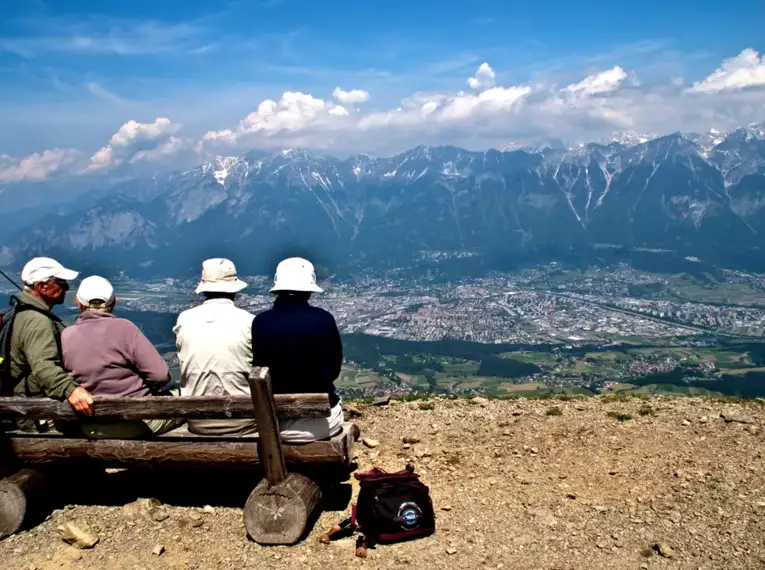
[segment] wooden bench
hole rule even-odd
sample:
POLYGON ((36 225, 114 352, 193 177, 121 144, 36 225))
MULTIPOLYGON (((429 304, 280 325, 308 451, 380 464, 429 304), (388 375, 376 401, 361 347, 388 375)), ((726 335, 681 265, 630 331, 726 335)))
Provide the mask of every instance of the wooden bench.
MULTIPOLYGON (((244 507, 244 523, 249 536, 260 544, 294 544, 303 535, 308 521, 321 502, 322 492, 316 481, 301 473, 287 471, 287 466, 312 473, 320 471, 319 467, 340 467, 348 475, 353 469, 353 443, 358 440, 359 430, 354 424, 344 424, 342 432, 330 440, 301 444, 282 443, 277 420, 327 417, 331 414, 327 394, 272 395, 267 368, 253 368, 249 378, 251 397, 178 397, 95 398, 95 420, 190 419, 235 419, 256 418, 258 425, 258 436, 197 436, 183 428, 149 439, 92 439, 68 437, 55 431, 40 433, 9 431, 0 433, 0 467, 7 475, 0 479, 0 538, 18 532, 37 500, 45 492, 45 466, 83 459, 95 461, 102 467, 143 464, 197 467, 260 467, 265 475, 251 493, 244 507)), ((43 398, 0 398, 0 420, 75 420, 79 417, 67 403, 43 398)))

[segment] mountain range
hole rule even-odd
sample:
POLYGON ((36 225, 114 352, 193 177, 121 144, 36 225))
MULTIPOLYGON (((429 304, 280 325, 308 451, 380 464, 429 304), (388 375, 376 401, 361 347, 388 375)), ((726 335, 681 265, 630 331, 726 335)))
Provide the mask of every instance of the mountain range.
POLYGON ((765 160, 765 123, 728 131, 648 137, 632 133, 617 133, 613 139, 569 148, 556 139, 527 147, 475 152, 449 146, 435 147, 420 146, 384 159, 363 154, 340 159, 303 150, 253 151, 237 157, 219 157, 189 170, 128 179, 82 193, 47 210, 20 211, 1 219, 0 264, 17 266, 33 254, 53 255, 68 263, 111 269, 133 275, 168 275, 196 271, 205 256, 230 256, 246 272, 271 271, 278 257, 294 254, 307 255, 326 267, 391 267, 410 264, 430 252, 471 252, 489 259, 549 259, 576 250, 597 251, 607 248, 668 250, 723 265, 765 266, 765 160))

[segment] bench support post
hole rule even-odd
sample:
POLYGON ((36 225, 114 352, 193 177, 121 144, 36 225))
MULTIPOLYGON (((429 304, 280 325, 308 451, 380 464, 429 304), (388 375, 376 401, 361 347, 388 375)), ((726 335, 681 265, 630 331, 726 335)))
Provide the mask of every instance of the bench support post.
POLYGON ((251 391, 261 450, 260 456, 266 477, 258 484, 249 497, 244 509, 244 522, 248 535, 259 544, 284 545, 296 543, 304 534, 310 517, 321 501, 321 491, 317 484, 304 475, 287 472, 281 441, 279 425, 274 406, 268 368, 254 367, 248 379, 251 391))
POLYGON ((47 501, 46 477, 42 472, 34 469, 24 468, 0 480, 0 539, 14 534, 20 530, 24 524, 41 513, 47 501))

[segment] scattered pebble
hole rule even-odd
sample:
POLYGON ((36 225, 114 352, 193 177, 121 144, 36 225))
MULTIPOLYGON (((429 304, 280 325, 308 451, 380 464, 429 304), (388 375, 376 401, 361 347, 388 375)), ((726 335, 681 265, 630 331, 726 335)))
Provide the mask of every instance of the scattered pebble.
POLYGON ((365 438, 362 440, 364 445, 369 448, 375 448, 379 446, 380 442, 376 440, 368 438, 365 438))
POLYGON ((163 545, 157 545, 152 549, 152 554, 158 557, 162 555, 165 551, 165 546, 163 545))

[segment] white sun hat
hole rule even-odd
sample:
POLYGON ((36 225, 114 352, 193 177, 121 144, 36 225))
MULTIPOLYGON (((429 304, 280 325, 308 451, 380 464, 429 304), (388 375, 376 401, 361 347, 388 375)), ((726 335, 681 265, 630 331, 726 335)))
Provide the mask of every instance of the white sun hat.
POLYGON ((24 267, 21 274, 21 279, 25 285, 31 286, 36 283, 46 281, 52 278, 57 278, 66 281, 70 281, 76 279, 79 273, 66 268, 54 259, 46 257, 38 257, 30 260, 24 267))
POLYGON ((316 281, 316 276, 313 264, 307 260, 295 257, 286 259, 279 263, 277 267, 273 286, 270 291, 273 293, 281 291, 312 292, 320 293, 324 290, 317 286, 316 281))
POLYGON ((202 265, 202 273, 201 280, 196 290, 197 294, 206 292, 229 293, 236 293, 247 287, 247 283, 238 278, 236 268, 234 264, 231 260, 223 258, 213 258, 204 261, 202 265))
POLYGON ((96 301, 101 301, 108 305, 114 301, 114 289, 110 282, 105 278, 98 276, 89 276, 82 281, 77 291, 76 296, 77 300, 83 305, 87 306, 96 301))

